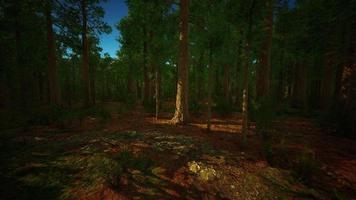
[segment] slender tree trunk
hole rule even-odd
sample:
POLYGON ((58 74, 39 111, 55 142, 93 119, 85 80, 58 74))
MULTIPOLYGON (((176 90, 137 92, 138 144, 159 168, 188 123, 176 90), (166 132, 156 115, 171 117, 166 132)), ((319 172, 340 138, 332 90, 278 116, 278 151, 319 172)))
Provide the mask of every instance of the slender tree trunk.
POLYGON ((179 58, 178 73, 177 89, 176 100, 176 106, 175 113, 171 121, 174 124, 186 123, 189 119, 188 104, 188 71, 189 73, 188 66, 188 26, 189 4, 189 0, 180 0, 180 48, 179 46, 180 52, 179 58))
POLYGON ((159 64, 156 64, 155 79, 155 101, 156 114, 155 112, 156 116, 156 120, 158 120, 158 117, 160 109, 160 84, 161 80, 160 73, 160 69, 159 64))
POLYGON ((325 55, 325 61, 324 76, 322 82, 321 106, 325 109, 328 109, 331 103, 332 93, 332 86, 334 75, 333 63, 332 62, 330 58, 330 55, 325 55))
POLYGON ((50 98, 50 103, 57 106, 61 105, 60 93, 58 77, 58 71, 57 67, 55 51, 56 51, 55 46, 53 30, 52 25, 52 17, 51 13, 52 9, 52 0, 48 0, 47 2, 46 9, 46 14, 47 36, 47 42, 48 70, 48 78, 50 98))
POLYGON ((92 105, 90 81, 89 66, 89 50, 87 34, 87 0, 83 0, 81 1, 82 13, 82 70, 83 76, 84 96, 84 106, 88 106, 92 105))
POLYGON ((229 65, 227 64, 225 64, 223 70, 223 94, 226 102, 229 102, 229 65))
POLYGON ((207 104, 208 108, 207 123, 207 131, 210 131, 211 129, 211 122, 212 108, 211 110, 212 104, 212 97, 213 83, 212 85, 213 79, 213 65, 212 50, 213 52, 212 46, 210 46, 209 59, 208 77, 208 88, 207 86, 208 92, 208 100, 207 104))
POLYGON ((243 88, 242 105, 242 109, 243 119, 242 124, 243 144, 247 144, 247 136, 249 127, 248 123, 248 116, 249 86, 249 68, 251 61, 251 46, 250 48, 252 37, 251 38, 252 20, 252 16, 255 2, 252 0, 250 9, 248 15, 248 28, 246 33, 245 54, 246 59, 245 62, 243 70, 243 88))
POLYGON ((307 80, 306 76, 307 76, 306 70, 306 66, 305 62, 302 63, 298 62, 297 63, 295 66, 296 69, 295 70, 294 87, 293 92, 293 102, 294 106, 304 109, 307 109, 307 80))
POLYGON ((266 2, 267 14, 264 21, 265 23, 265 38, 262 45, 262 51, 260 61, 260 65, 257 71, 256 84, 256 91, 257 99, 259 99, 265 97, 269 95, 270 85, 270 81, 271 59, 272 42, 273 28, 273 22, 274 0, 267 0, 266 2))
MULTIPOLYGON (((22 3, 22 1, 20 0, 19 1, 15 1, 15 32, 15 36, 16 60, 15 58, 17 76, 18 80, 16 81, 20 85, 16 89, 16 95, 14 95, 14 96, 16 100, 19 104, 21 109, 26 109, 28 100, 27 97, 27 86, 26 82, 28 77, 24 74, 28 73, 24 70, 22 65, 24 65, 23 58, 24 54, 23 49, 22 33, 21 16, 22 9, 21 11, 22 3)), ((15 106, 19 106, 17 105, 15 104, 15 106)))
POLYGON ((204 58, 204 51, 200 54, 199 62, 196 68, 197 68, 196 73, 196 102, 198 102, 200 97, 202 97, 203 93, 203 87, 202 82, 203 84, 203 80, 204 58))
POLYGON ((91 104, 94 105, 96 104, 96 85, 95 81, 96 69, 95 65, 92 65, 91 70, 90 86, 91 96, 91 104))
POLYGON ((241 104, 241 97, 240 99, 241 93, 240 95, 241 90, 241 86, 239 84, 239 76, 241 69, 241 60, 239 60, 243 57, 241 55, 242 45, 242 41, 241 39, 238 43, 236 59, 236 69, 235 86, 236 98, 234 103, 236 106, 240 106, 241 104))
POLYGON ((148 47, 147 40, 147 32, 146 27, 147 26, 143 25, 143 32, 144 36, 143 47, 143 74, 144 78, 143 89, 143 103, 147 102, 149 99, 149 72, 147 64, 147 49, 148 51, 147 45, 148 47))

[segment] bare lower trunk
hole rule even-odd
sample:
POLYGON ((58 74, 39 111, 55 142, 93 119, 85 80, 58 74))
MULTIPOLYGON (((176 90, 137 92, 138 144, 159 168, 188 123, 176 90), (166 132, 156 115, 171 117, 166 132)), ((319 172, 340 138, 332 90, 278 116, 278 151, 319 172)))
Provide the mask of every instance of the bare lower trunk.
POLYGON ((81 2, 82 10, 82 69, 83 77, 84 97, 84 104, 86 107, 92 105, 90 80, 89 71, 89 49, 87 35, 87 2, 86 0, 82 0, 81 2))
POLYGON ((260 60, 261 60, 260 65, 257 71, 256 84, 256 94, 258 99, 261 98, 265 97, 269 95, 270 85, 270 79, 271 57, 272 44, 273 24, 273 14, 274 0, 269 0, 266 2, 267 12, 268 12, 265 18, 265 30, 266 30, 265 34, 266 34, 262 47, 262 52, 260 60))
POLYGON ((174 124, 186 123, 189 119, 188 104, 188 28, 189 0, 180 0, 180 46, 178 72, 177 90, 176 99, 176 106, 175 113, 171 121, 174 124))
POLYGON ((58 79, 58 72, 57 65, 56 61, 54 35, 53 37, 52 18, 51 13, 52 7, 51 0, 49 0, 46 6, 46 10, 47 40, 47 44, 48 50, 47 48, 48 64, 48 78, 50 98, 50 103, 53 105, 59 106, 61 103, 60 97, 60 93, 58 79))

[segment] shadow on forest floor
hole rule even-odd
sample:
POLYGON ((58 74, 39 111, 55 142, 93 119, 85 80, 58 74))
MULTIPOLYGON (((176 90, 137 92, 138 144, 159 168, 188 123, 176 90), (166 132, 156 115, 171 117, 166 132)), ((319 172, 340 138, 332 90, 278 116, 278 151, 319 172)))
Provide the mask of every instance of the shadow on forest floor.
MULTIPOLYGON (((169 124, 168 113, 156 121, 151 115, 140 112, 113 114, 111 120, 98 128, 84 128, 76 130, 64 131, 49 126, 35 127, 28 130, 8 130, 1 133, 0 151, 1 173, 0 199, 196 199, 326 199, 340 197, 341 193, 327 191, 329 187, 335 187, 339 190, 345 189, 352 196, 355 188, 355 160, 354 155, 355 146, 348 142, 320 135, 320 130, 308 119, 285 119, 277 129, 284 132, 284 136, 271 150, 278 149, 284 152, 287 146, 291 157, 294 152, 306 147, 306 142, 310 143, 312 151, 323 163, 320 167, 323 171, 318 181, 310 183, 302 180, 289 168, 267 162, 269 158, 261 154, 261 142, 251 129, 248 145, 244 148, 240 147, 241 136, 239 115, 229 119, 214 118, 212 132, 205 132, 204 119, 194 118, 191 124, 183 126, 173 126, 169 124)), ((272 153, 271 161, 277 157, 272 153)))

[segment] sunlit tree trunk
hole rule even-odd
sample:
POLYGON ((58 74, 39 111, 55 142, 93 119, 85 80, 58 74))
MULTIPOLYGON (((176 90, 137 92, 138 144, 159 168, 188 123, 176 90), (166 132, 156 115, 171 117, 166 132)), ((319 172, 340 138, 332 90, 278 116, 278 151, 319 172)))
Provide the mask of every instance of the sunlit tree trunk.
POLYGON ((188 26, 189 4, 189 0, 180 0, 180 36, 179 38, 180 42, 179 53, 178 76, 177 86, 176 99, 176 106, 175 113, 171 121, 174 124, 186 123, 189 119, 188 104, 188 26))
POLYGON ((84 106, 88 106, 92 105, 90 80, 89 69, 89 50, 87 34, 88 30, 87 29, 87 2, 86 0, 82 0, 81 2, 82 16, 82 69, 83 77, 84 97, 84 106))
POLYGON ((257 99, 259 99, 265 97, 269 95, 270 85, 270 81, 271 59, 272 42, 273 28, 273 16, 274 0, 267 0, 266 2, 267 16, 266 14, 264 21, 265 25, 265 38, 262 44, 262 51, 260 59, 260 65, 257 70, 256 83, 256 91, 257 99))
POLYGON ((48 78, 50 98, 50 103, 53 105, 57 105, 58 107, 61 103, 60 96, 60 92, 58 78, 58 71, 57 67, 55 51, 56 51, 55 46, 53 30, 52 25, 53 25, 52 21, 52 17, 51 13, 52 9, 52 0, 48 0, 50 1, 47 1, 46 10, 46 15, 47 37, 47 44, 48 50, 47 48, 48 64, 48 78))

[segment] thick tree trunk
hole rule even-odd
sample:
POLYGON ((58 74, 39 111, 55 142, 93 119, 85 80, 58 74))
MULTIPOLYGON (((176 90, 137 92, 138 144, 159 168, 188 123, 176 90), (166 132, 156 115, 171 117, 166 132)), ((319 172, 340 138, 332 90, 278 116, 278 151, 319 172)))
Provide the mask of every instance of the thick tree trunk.
POLYGON ((81 2, 82 12, 82 69, 83 77, 84 97, 84 104, 86 107, 92 105, 90 80, 89 67, 89 50, 87 34, 87 2, 86 0, 82 0, 81 2))
POLYGON ((56 51, 55 46, 53 30, 52 25, 52 18, 51 14, 52 8, 52 1, 50 0, 48 1, 47 2, 46 11, 46 15, 47 37, 47 44, 48 50, 47 48, 48 64, 48 76, 50 103, 57 106, 61 105, 60 94, 59 84, 58 77, 58 71, 57 67, 55 51, 56 51))
POLYGON ((273 23, 273 16, 274 0, 267 0, 266 2, 267 14, 264 21, 265 25, 265 38, 262 45, 262 51, 260 61, 260 65, 257 71, 256 84, 256 91, 257 99, 259 99, 265 97, 269 95, 270 85, 271 55, 272 45, 273 23))
POLYGON ((175 113, 171 121, 174 124, 186 123, 189 119, 188 104, 188 71, 189 73, 188 66, 188 26, 189 4, 189 0, 180 0, 180 46, 178 72, 177 90, 176 99, 176 106, 175 113))

